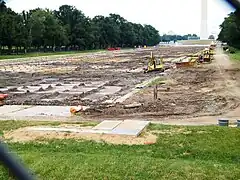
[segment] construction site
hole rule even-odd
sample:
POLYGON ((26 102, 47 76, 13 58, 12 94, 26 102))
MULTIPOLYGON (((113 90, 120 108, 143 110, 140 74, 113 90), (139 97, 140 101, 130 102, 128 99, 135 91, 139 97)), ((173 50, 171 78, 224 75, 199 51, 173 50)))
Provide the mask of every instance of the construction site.
MULTIPOLYGON (((228 87, 224 83, 225 74, 233 74, 233 79, 238 76, 237 71, 231 69, 225 70, 216 61, 214 53, 210 52, 209 58, 204 59, 203 50, 207 47, 201 46, 168 46, 162 47, 139 48, 126 50, 105 51, 93 53, 59 56, 39 57, 25 60, 25 59, 1 62, 0 73, 0 93, 9 95, 4 101, 5 106, 0 108, 8 108, 9 115, 13 118, 20 116, 27 116, 40 114, 45 115, 38 109, 31 109, 35 106, 50 107, 56 107, 56 109, 45 114, 53 117, 60 117, 64 110, 66 117, 73 116, 86 119, 106 119, 129 118, 150 119, 155 121, 162 120, 175 120, 198 117, 211 116, 218 116, 235 109, 239 106, 238 100, 235 94, 228 93, 228 87), (160 66, 151 67, 152 59, 159 60, 160 66), (31 107, 28 111, 21 113, 17 111, 23 108, 31 107), (203 55, 201 63, 201 54, 203 55)), ((10 117, 2 109, 0 115, 10 117)))

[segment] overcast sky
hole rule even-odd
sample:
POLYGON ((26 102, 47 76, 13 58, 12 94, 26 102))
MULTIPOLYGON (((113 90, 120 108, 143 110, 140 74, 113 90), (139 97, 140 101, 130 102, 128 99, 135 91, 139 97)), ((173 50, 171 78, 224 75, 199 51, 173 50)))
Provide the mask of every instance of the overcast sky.
MULTIPOLYGON (((167 33, 171 31, 178 34, 195 33, 199 35, 200 33, 201 0, 39 0, 8 0, 6 4, 15 11, 20 12, 23 10, 27 10, 32 9, 39 7, 41 8, 58 9, 59 6, 65 4, 72 5, 76 7, 83 12, 86 16, 93 17, 96 15, 102 15, 106 16, 110 13, 115 13, 119 14, 123 17, 129 21, 137 23, 146 24, 150 24, 159 30, 160 34, 167 33)), ((234 10, 222 0, 208 0, 208 30, 209 34, 213 32, 218 33, 219 31, 219 26, 227 15, 234 10)))

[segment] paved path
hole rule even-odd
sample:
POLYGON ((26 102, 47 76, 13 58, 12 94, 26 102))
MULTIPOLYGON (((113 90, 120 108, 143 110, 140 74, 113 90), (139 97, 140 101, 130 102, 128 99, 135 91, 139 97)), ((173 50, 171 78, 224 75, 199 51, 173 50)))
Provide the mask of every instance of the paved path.
POLYGON ((147 120, 157 124, 176 125, 213 125, 217 123, 217 118, 219 117, 206 117, 190 118, 186 119, 168 120, 163 120, 160 118, 136 118, 129 116, 130 117, 120 118, 108 118, 88 119, 90 118, 85 119, 84 117, 71 115, 69 106, 26 106, 16 105, 10 106, 7 105, 0 107, 0 120, 19 120, 42 121, 73 121, 71 122, 80 121, 87 121, 92 120, 90 121, 116 120, 114 121, 121 120, 125 120, 127 119, 144 121, 147 120))
POLYGON ((57 120, 80 120, 82 119, 77 116, 72 116, 70 112, 70 107, 68 106, 33 106, 15 105, 7 105, 0 107, 0 120, 57 120))

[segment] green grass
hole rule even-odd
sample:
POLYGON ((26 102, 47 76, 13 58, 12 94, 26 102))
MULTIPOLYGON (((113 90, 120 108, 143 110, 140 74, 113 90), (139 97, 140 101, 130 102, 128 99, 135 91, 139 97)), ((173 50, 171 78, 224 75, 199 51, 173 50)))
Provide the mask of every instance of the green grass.
POLYGON ((162 77, 158 77, 160 78, 157 78, 149 83, 148 86, 151 87, 151 86, 158 85, 165 84, 165 82, 166 78, 162 77))
MULTIPOLYGON (((23 160, 37 175, 41 179, 51 180, 90 179, 142 179, 185 179, 210 179, 208 180, 217 179, 239 179, 240 175, 240 128, 215 127, 211 126, 207 127, 191 127, 152 125, 148 128, 157 132, 166 132, 166 134, 157 133, 159 137, 156 144, 150 145, 114 145, 89 141, 61 140, 53 140, 46 143, 29 142, 24 144, 20 143, 10 143, 9 148, 17 153, 23 160)), ((0 179, 7 179, 7 172, 2 168, 0 172, 0 179)), ((9 129, 9 125, 2 121, 0 123, 1 131, 9 129)), ((14 122, 14 128, 18 126, 22 126, 24 122, 14 122)))
POLYGON ((104 51, 102 50, 87 50, 85 51, 70 51, 54 52, 42 53, 44 52, 38 53, 30 53, 19 55, 0 55, 0 60, 13 59, 21 58, 36 57, 46 56, 57 55, 64 55, 73 54, 84 53, 95 52, 104 51))
POLYGON ((213 40, 181 40, 177 42, 184 44, 182 45, 195 45, 193 44, 202 45, 210 45, 212 41, 215 41, 213 40))
POLYGON ((231 54, 229 52, 230 59, 234 61, 240 61, 240 50, 237 50, 235 53, 231 54))
MULTIPOLYGON (((7 121, 0 121, 0 136, 3 135, 3 131, 8 131, 17 129, 22 127, 33 126, 44 125, 48 125, 57 126, 61 124, 60 122, 53 121, 47 122, 49 121, 18 121, 11 120, 7 121)), ((97 124, 94 122, 74 122, 74 124, 81 124, 83 126, 93 126, 97 124)), ((65 124, 72 124, 72 122, 62 122, 65 124)))

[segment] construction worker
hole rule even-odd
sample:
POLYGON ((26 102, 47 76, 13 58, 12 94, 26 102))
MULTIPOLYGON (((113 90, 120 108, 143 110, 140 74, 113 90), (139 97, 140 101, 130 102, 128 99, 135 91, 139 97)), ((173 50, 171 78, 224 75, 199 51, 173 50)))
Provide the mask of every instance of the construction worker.
POLYGON ((203 55, 201 54, 200 54, 198 59, 198 63, 203 63, 204 59, 203 55))

